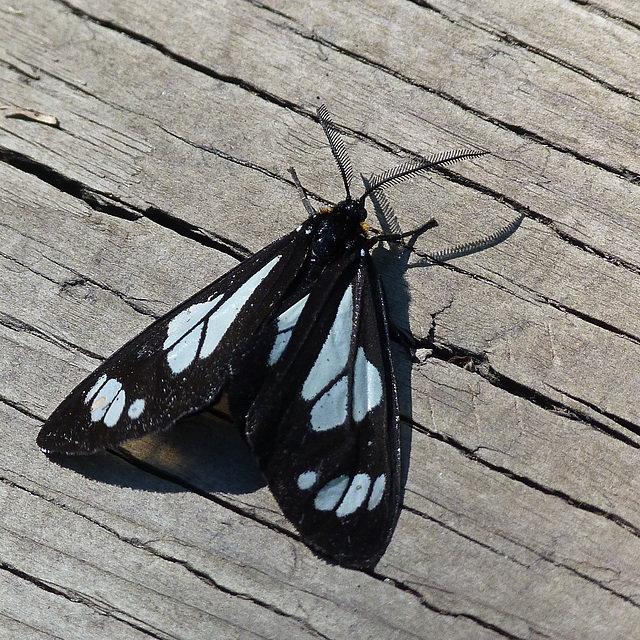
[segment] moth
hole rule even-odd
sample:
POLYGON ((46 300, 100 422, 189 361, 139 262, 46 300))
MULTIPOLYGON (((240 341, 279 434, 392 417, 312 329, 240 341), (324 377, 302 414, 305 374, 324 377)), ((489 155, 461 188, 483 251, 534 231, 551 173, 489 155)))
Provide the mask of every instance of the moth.
POLYGON ((61 403, 41 429, 36 442, 46 453, 87 454, 169 427, 182 417, 204 410, 224 397, 285 516, 294 524, 304 542, 318 554, 349 568, 373 568, 388 546, 401 510, 399 414, 384 293, 369 250, 381 240, 393 241, 423 232, 428 224, 407 234, 373 235, 366 223, 365 201, 376 192, 431 168, 482 155, 484 151, 462 149, 406 162, 370 178, 363 194, 355 200, 351 195, 353 171, 343 140, 323 105, 316 111, 343 180, 347 198, 334 206, 317 211, 309 201, 293 169, 291 174, 310 217, 293 231, 264 248, 148 327, 104 362, 61 403))

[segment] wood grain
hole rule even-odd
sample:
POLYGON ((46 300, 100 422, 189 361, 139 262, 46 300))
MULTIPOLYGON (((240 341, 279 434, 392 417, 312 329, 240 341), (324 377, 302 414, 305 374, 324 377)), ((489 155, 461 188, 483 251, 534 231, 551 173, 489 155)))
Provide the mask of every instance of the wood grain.
POLYGON ((509 2, 505 0, 302 2, 294 0, 153 2, 28 0, 0 9, 0 107, 0 284, 0 638, 254 638, 626 639, 637 637, 640 626, 640 209, 639 119, 640 13, 632 0, 509 2), (171 432, 132 443, 123 451, 70 460, 49 460, 34 444, 41 422, 91 369, 157 317, 305 218, 287 170, 294 165, 307 189, 321 202, 340 199, 340 180, 313 112, 322 101, 340 125, 357 169, 366 173, 392 166, 402 157, 461 147, 483 148, 492 153, 388 193, 404 229, 435 215, 440 225, 416 244, 421 253, 476 239, 523 214, 523 222, 512 236, 495 247, 434 265, 415 254, 385 261, 385 279, 396 324, 408 327, 423 346, 413 366, 399 348, 398 370, 409 462, 403 513, 387 554, 371 574, 341 569, 314 557, 283 517, 233 428, 207 416, 184 422, 171 432), (56 117, 60 126, 6 116, 20 108, 56 117))

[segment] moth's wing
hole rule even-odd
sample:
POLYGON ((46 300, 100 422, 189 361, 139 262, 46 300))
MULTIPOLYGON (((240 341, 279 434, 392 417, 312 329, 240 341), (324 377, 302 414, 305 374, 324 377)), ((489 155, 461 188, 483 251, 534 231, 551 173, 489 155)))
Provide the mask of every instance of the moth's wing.
POLYGON ((216 400, 231 375, 231 361, 238 351, 246 350, 265 321, 279 303, 306 258, 310 236, 305 231, 306 225, 273 243, 238 266, 158 320, 112 355, 77 387, 52 414, 42 428, 37 439, 38 445, 47 452, 88 453, 152 432, 167 428, 182 416, 202 410, 216 400))
MULTIPOLYGON (((252 362, 268 360, 266 377, 258 382, 249 395, 245 428, 247 439, 285 516, 292 521, 308 545, 343 565, 362 568, 373 566, 385 551, 396 524, 400 509, 400 462, 397 397, 392 367, 383 292, 367 251, 352 254, 330 265, 315 283, 308 296, 282 314, 279 321, 268 328, 274 338, 260 340, 254 347, 252 362), (287 335, 286 344, 277 348, 278 336, 287 335), (266 346, 267 353, 257 353, 266 346)), ((237 397, 234 387, 245 377, 239 375, 230 389, 231 406, 237 397)))

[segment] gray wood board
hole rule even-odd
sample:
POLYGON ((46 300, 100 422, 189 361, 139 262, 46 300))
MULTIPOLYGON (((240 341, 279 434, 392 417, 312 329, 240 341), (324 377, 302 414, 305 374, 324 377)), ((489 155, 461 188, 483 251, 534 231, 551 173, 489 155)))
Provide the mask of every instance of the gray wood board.
POLYGON ((0 446, 0 638, 250 638, 626 639, 640 636, 640 293, 639 13, 632 0, 510 2, 503 0, 304 2, 273 0, 262 2, 131 2, 27 0, 0 8, 0 199, 0 446), (357 170, 367 173, 390 167, 406 156, 462 147, 483 148, 492 153, 388 192, 404 229, 435 215, 440 225, 417 241, 417 250, 427 253, 489 234, 523 214, 518 231, 497 246, 433 266, 416 254, 398 259, 382 255, 393 320, 435 351, 421 350, 412 366, 400 348, 397 363, 409 465, 403 513, 389 548, 374 572, 364 573, 329 565, 309 551, 283 516, 232 428, 208 417, 189 420, 167 433, 130 443, 124 451, 65 461, 47 459, 34 444, 39 427, 53 409, 98 363, 160 315, 305 218, 287 169, 295 165, 303 183, 320 203, 341 199, 341 183, 314 112, 323 101, 340 124, 357 170), (9 116, 17 108, 56 116, 60 127, 9 116))

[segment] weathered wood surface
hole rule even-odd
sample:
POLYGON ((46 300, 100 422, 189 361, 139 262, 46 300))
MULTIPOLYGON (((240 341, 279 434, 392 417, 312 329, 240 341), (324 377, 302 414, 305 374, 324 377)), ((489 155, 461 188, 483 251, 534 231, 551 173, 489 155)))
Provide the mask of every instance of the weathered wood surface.
MULTIPOLYGON (((35 110, 58 117, 60 128, 0 115, 0 342, 0 638, 251 638, 626 639, 640 637, 640 173, 639 135, 640 13, 634 0, 512 2, 508 0, 332 2, 178 2, 25 0, 0 9, 1 106, 35 110), (448 176, 435 175, 389 194, 405 229, 433 214, 441 225, 418 243, 428 251, 475 238, 524 213, 524 222, 512 237, 493 248, 438 265, 407 269, 410 330, 426 344, 431 332, 436 354, 399 371, 404 410, 413 427, 405 507, 388 552, 371 575, 327 565, 299 543, 230 428, 195 419, 165 436, 132 444, 124 456, 106 453, 65 463, 48 460, 34 445, 38 427, 59 402, 99 361, 171 307, 304 218, 286 169, 295 164, 303 183, 320 198, 338 200, 341 186, 313 110, 322 100, 344 128, 355 164, 365 172, 392 166, 398 155, 472 146, 488 149, 493 155, 456 165, 448 176), (451 355, 471 355, 472 371, 448 361, 451 355)), ((394 295, 394 312, 402 323, 402 295, 394 295)))

